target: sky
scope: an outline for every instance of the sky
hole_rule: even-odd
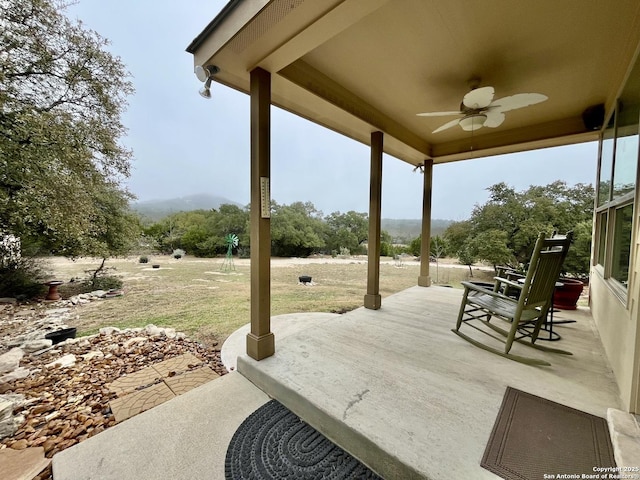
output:
[[[184,50],[226,4],[226,0],[80,0],[65,11],[69,18],[78,20],[110,41],[108,49],[126,64],[136,90],[122,119],[128,132],[121,142],[133,151],[132,174],[124,184],[141,201],[172,198],[204,193],[221,196],[244,205],[250,201],[250,127],[249,96],[214,82],[211,89],[212,99],[206,100],[197,93],[202,85],[193,72],[193,57]],[[281,204],[310,201],[323,213],[355,211],[368,212],[370,148],[273,106],[272,111],[271,198]],[[436,165],[433,174],[432,218],[458,220],[468,218],[474,206],[488,200],[487,186],[503,181],[518,190],[562,179],[570,185],[596,182],[597,143],[591,143]],[[383,158],[382,218],[421,218],[423,178],[408,164],[385,154]]]

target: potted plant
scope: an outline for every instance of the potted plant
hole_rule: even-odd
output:
[[[566,310],[576,310],[578,300],[584,288],[584,283],[580,280],[572,278],[562,277],[557,281],[563,285],[555,287],[554,300],[553,307]]]

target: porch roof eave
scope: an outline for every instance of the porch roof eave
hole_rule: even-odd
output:
[[[221,70],[213,80],[243,92],[249,92],[249,72],[257,66],[272,73],[272,104],[367,145],[372,131],[385,132],[384,152],[415,166],[430,158],[435,164],[597,140],[600,128],[587,128],[582,119],[583,110],[600,102],[610,111],[640,43],[640,9],[630,1],[604,11],[600,2],[569,0],[582,8],[580,19],[568,4],[556,13],[558,17],[551,26],[545,7],[557,9],[555,1],[545,0],[535,8],[507,2],[500,7],[504,20],[527,17],[528,24],[520,26],[521,34],[496,23],[495,14],[475,9],[453,24],[459,3],[431,6],[407,0],[405,8],[387,0],[327,0],[323,2],[268,0],[230,0],[223,9],[187,47],[197,65],[216,64]],[[507,112],[508,120],[498,129],[483,128],[473,135],[456,127],[434,135],[431,131],[446,119],[416,118],[415,112],[453,109],[463,96],[469,75],[481,77],[482,82],[496,87],[496,98],[524,92],[542,92],[550,98],[543,105]],[[434,31],[425,44],[425,31],[412,29],[412,15],[403,11],[409,9],[441,20],[424,19]],[[396,39],[392,18],[407,23],[404,38]],[[530,44],[531,35],[554,50],[552,54]],[[387,38],[388,48],[375,50],[379,37]],[[511,34],[507,51],[501,35]],[[496,60],[507,54],[511,60],[497,65]],[[491,25],[495,33],[486,36],[486,25]],[[448,46],[447,39],[462,37]],[[415,63],[424,56],[424,65]],[[467,43],[477,39],[478,46]]]

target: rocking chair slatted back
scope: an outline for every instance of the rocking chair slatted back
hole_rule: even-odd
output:
[[[551,239],[542,241],[544,250],[540,251],[536,259],[532,258],[532,263],[537,262],[531,279],[530,288],[527,298],[527,304],[534,304],[539,305],[549,301],[561,271],[561,268],[568,251],[568,244],[565,248],[550,243]]]

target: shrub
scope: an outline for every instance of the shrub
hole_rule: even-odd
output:
[[[185,251],[181,249],[174,249],[172,255],[175,259],[179,259],[181,258],[185,255]]]
[[[148,263],[149,260],[147,256],[140,256],[139,259],[139,263],[145,264]]]
[[[91,286],[93,290],[107,290],[118,289],[122,288],[123,284],[122,279],[116,276],[99,276],[95,278],[87,281],[87,284]]]
[[[60,286],[58,290],[61,295],[65,298],[85,293],[92,292],[96,290],[103,290],[108,291],[114,289],[119,289],[123,287],[123,282],[121,278],[111,275],[102,275],[104,276],[91,277],[79,280],[72,278],[70,282]]]
[[[15,297],[21,299],[28,299],[36,297],[45,293],[46,289],[44,285],[45,273],[35,259],[26,257],[15,258],[10,261],[3,261],[0,266],[0,297]]]

